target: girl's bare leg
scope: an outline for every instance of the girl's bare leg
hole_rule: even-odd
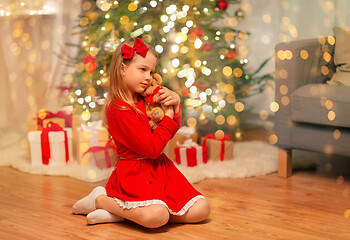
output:
[[[95,203],[96,209],[103,209],[108,211],[121,217],[128,219],[145,227],[150,228],[156,228],[165,225],[169,220],[169,214],[168,210],[165,206],[158,204],[143,207],[139,207],[132,209],[124,209],[116,202],[114,198],[109,197],[105,195],[100,195],[96,198]]]
[[[169,222],[174,223],[195,223],[200,222],[204,220],[209,216],[210,212],[210,207],[206,199],[200,199],[195,202],[193,206],[189,208],[189,209],[184,215],[178,216],[174,215],[170,215]]]

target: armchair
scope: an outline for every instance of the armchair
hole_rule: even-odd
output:
[[[278,104],[279,108],[275,115],[275,126],[274,130],[278,139],[276,144],[279,148],[278,176],[289,177],[292,173],[292,150],[297,149],[311,151],[321,152],[346,156],[350,156],[350,87],[327,84],[327,82],[335,71],[336,67],[334,63],[334,44],[330,44],[326,37],[323,39],[314,39],[293,41],[289,43],[281,43],[276,46],[275,50],[276,54],[275,63],[275,100]]]

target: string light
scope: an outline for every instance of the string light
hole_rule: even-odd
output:
[[[163,23],[167,22],[169,18],[167,15],[162,15],[161,18],[160,18]]]
[[[154,8],[157,6],[157,1],[152,0],[151,2],[150,0],[150,6]]]
[[[183,11],[185,12],[189,11],[190,7],[188,5],[184,5],[182,8]]]
[[[75,94],[78,96],[80,96],[82,92],[79,88],[78,90],[75,91]]]
[[[151,31],[152,27],[151,25],[145,25],[144,28],[145,31]]]
[[[161,45],[157,45],[156,44],[155,49],[158,53],[162,53],[163,51],[163,47]]]
[[[194,47],[197,49],[199,49],[202,45],[202,41],[198,38],[197,38],[194,43]]]
[[[170,6],[166,8],[166,11],[168,15],[169,15],[175,12],[177,7],[175,6],[177,5],[170,5]]]
[[[171,46],[171,50],[173,53],[177,53],[179,50],[179,46],[175,44]]]

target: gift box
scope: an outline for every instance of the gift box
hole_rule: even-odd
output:
[[[87,155],[83,156],[86,151],[88,151],[88,149],[92,147],[101,146],[101,147],[105,146],[109,139],[109,134],[107,130],[103,127],[102,126],[102,121],[93,121],[95,122],[91,122],[89,126],[85,124],[81,124],[81,127],[77,129],[77,160],[78,158],[80,164],[82,165],[86,165],[91,164],[91,163],[96,161],[93,155]]]
[[[49,122],[51,122],[55,123],[64,128],[65,126],[66,128],[65,119],[54,117],[55,118],[44,119],[42,122],[42,127],[45,128],[46,128]]]
[[[203,143],[204,146],[205,144],[208,148],[208,159],[211,160],[217,161],[232,160],[233,158],[233,149],[234,143],[233,141],[229,141],[230,137],[227,135],[221,138],[218,138],[211,134],[209,134],[204,138]]]
[[[75,114],[73,114],[72,119],[72,134],[73,152],[73,156],[77,156],[77,141],[78,129],[81,125],[82,124],[82,120],[81,115]]]
[[[109,168],[115,166],[117,162],[117,156],[114,150],[109,148],[109,149],[101,151],[95,152],[94,154],[95,164],[98,168],[103,169]]]
[[[116,148],[113,142],[111,137],[108,141],[104,147],[100,146],[90,147],[83,155],[84,157],[87,153],[91,153],[94,157],[91,159],[94,159],[94,165],[99,168],[102,169],[110,168],[115,166],[117,162]]]
[[[27,121],[28,131],[33,131],[40,130],[45,127],[46,127],[48,122],[52,122],[57,124],[61,126],[62,127],[71,128],[72,126],[72,112],[67,110],[63,110],[56,113],[53,113],[49,111],[44,110],[40,110],[37,114],[36,116],[31,116],[27,118]]]
[[[198,133],[197,133],[195,128],[193,127],[187,127],[183,126],[185,127],[181,127],[174,136],[167,144],[163,151],[172,161],[175,161],[176,159],[174,148],[178,147],[178,144],[183,144],[186,140],[190,139],[194,142],[197,142],[198,140]]]
[[[70,128],[63,128],[58,125],[54,123],[49,123],[48,126],[41,131],[30,131],[28,134],[28,139],[30,144],[31,162],[33,166],[45,165],[54,166],[60,166],[64,165],[69,161],[73,160],[72,149],[72,132]]]
[[[199,145],[195,143],[190,139],[185,141],[185,143],[174,149],[176,160],[177,165],[189,167],[192,167],[200,165],[207,163],[207,146],[205,145]]]

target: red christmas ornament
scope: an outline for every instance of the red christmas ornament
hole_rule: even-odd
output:
[[[228,52],[226,56],[226,58],[230,58],[235,59],[236,57],[236,56],[235,52],[231,51],[232,52]]]
[[[202,30],[199,28],[195,28],[193,32],[191,33],[193,34],[197,36],[197,37],[201,39],[201,37],[202,39],[204,35]]]
[[[208,44],[207,44],[203,46],[203,50],[207,51],[211,50],[211,46]]]
[[[225,11],[228,7],[228,3],[227,0],[218,0],[217,3],[217,7],[220,9]]]

